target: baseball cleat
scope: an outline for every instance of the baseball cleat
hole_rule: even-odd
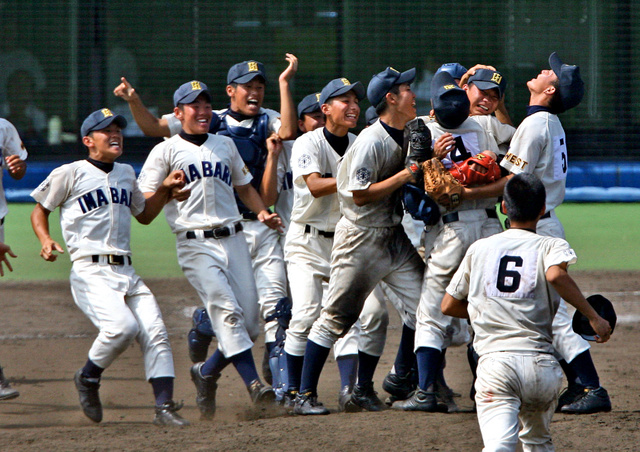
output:
[[[155,417],[153,421],[153,425],[164,426],[187,426],[191,424],[188,421],[176,413],[183,407],[183,403],[177,404],[171,400],[164,403],[163,405],[155,407]]]
[[[355,385],[350,399],[345,405],[345,412],[359,412],[363,410],[375,412],[387,409],[386,405],[379,399],[373,388],[373,382],[370,382],[363,385],[357,384]]]
[[[559,413],[564,406],[571,404],[581,397],[584,393],[586,387],[580,384],[576,383],[571,383],[568,387],[563,390],[559,396],[558,400],[558,404],[555,412]]]
[[[299,415],[326,415],[330,413],[328,409],[324,407],[322,403],[318,402],[317,398],[318,397],[309,392],[302,394],[298,393],[295,399],[294,404],[294,408],[293,413]]]
[[[201,372],[201,368],[204,363],[201,362],[193,365],[190,371],[192,380],[197,389],[196,403],[201,413],[201,419],[208,420],[213,419],[216,409],[216,401],[217,381],[221,375],[211,376],[203,376]]]
[[[19,392],[11,386],[4,376],[2,368],[0,368],[0,400],[8,400],[16,398],[19,396]]]
[[[392,409],[407,411],[413,411],[436,412],[444,413],[448,412],[446,405],[438,404],[435,392],[428,392],[418,388],[408,399],[401,401],[397,401],[392,405]]]
[[[295,399],[299,391],[295,390],[288,390],[283,394],[282,404],[285,409],[291,411],[294,409],[295,403]]]
[[[271,386],[265,386],[260,380],[256,379],[250,384],[247,388],[249,392],[252,402],[257,405],[271,405],[275,404],[276,400],[275,392]]]
[[[103,416],[103,412],[99,394],[100,383],[90,381],[82,375],[82,368],[75,373],[74,380],[79,396],[79,401],[84,413],[88,418],[97,423],[101,422]]]
[[[382,385],[382,389],[393,396],[394,400],[404,400],[410,397],[410,396],[416,388],[416,386],[410,374],[406,376],[402,377],[394,373],[388,373],[384,379]]]
[[[346,409],[346,405],[351,398],[353,390],[353,386],[349,385],[345,385],[341,390],[339,394],[338,403],[338,411],[343,413]]]
[[[601,412],[610,412],[612,407],[610,398],[605,388],[601,387],[595,388],[597,389],[586,388],[580,397],[572,403],[561,408],[561,413],[572,414],[591,414]]]
[[[454,399],[456,395],[452,389],[445,384],[441,383],[437,381],[435,384],[435,388],[436,400],[438,404],[447,405],[447,412],[451,413],[460,411]]]

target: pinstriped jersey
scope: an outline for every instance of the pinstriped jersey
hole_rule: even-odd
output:
[[[564,239],[545,237],[523,229],[510,229],[501,233],[477,241],[470,246],[459,268],[445,291],[458,300],[468,299],[468,310],[472,326],[475,333],[474,347],[480,355],[499,351],[553,353],[552,321],[560,302],[560,296],[546,280],[546,272],[552,266],[564,263],[572,264],[576,262],[576,255]]]
[[[244,163],[233,141],[227,137],[209,134],[207,141],[200,146],[191,143],[176,135],[154,147],[145,162],[139,177],[140,189],[144,192],[155,192],[172,170],[184,170],[187,182],[185,188],[191,189],[191,195],[186,201],[180,202],[173,200],[166,204],[163,210],[173,233],[197,229],[209,229],[224,226],[242,219],[234,197],[233,185],[245,185],[251,182],[252,177]]]
[[[130,255],[130,238],[131,216],[138,216],[144,209],[146,199],[138,187],[134,169],[128,164],[114,163],[113,170],[107,173],[85,160],[81,160],[56,168],[30,195],[47,210],[52,211],[60,206],[60,221],[63,237],[72,261],[88,256],[99,254],[107,254]]]
[[[0,118],[0,218],[4,218],[8,212],[8,209],[3,186],[2,179],[4,172],[3,170],[6,166],[5,157],[12,155],[16,155],[21,159],[26,161],[28,154],[23,144],[15,127],[8,121],[6,119]]]
[[[324,231],[334,231],[336,224],[340,218],[340,206],[337,195],[329,195],[316,198],[312,195],[303,177],[313,173],[318,173],[323,177],[331,178],[337,176],[338,161],[341,157],[333,148],[327,140],[324,134],[324,128],[320,128],[303,135],[296,140],[292,151],[291,164],[293,174],[294,192],[294,204],[292,214],[292,220],[301,224],[307,224]],[[348,132],[349,142],[347,153],[357,136],[353,134]]]

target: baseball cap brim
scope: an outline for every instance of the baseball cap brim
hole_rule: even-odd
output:
[[[397,85],[405,83],[411,83],[415,80],[416,74],[416,68],[412,68],[402,73],[395,83]]]
[[[330,99],[346,93],[353,90],[358,100],[362,100],[365,96],[365,89],[361,82],[359,81],[349,85],[345,85],[333,92],[325,95],[327,97],[321,97],[319,101],[320,105],[324,104]]]
[[[101,121],[89,127],[83,124],[81,131],[82,136],[87,136],[90,132],[104,129],[114,122],[117,125],[122,129],[126,128],[127,124],[127,120],[121,115],[115,115],[106,117]]]
[[[498,89],[499,94],[502,95],[501,89],[499,85],[493,82],[487,81],[469,81],[469,83],[471,83],[477,86],[480,90],[497,89]]]
[[[266,79],[260,72],[257,72],[253,73],[249,73],[239,77],[232,81],[231,83],[243,84],[249,82],[255,78],[258,77],[262,78],[263,81],[266,85]]]
[[[176,107],[179,104],[189,104],[195,101],[200,95],[204,94],[209,102],[212,102],[212,97],[208,89],[206,90],[201,90],[193,91],[188,94],[175,102]]]
[[[549,57],[549,64],[551,68],[558,78],[560,78],[563,63],[559,56],[558,56],[556,52],[553,52]]]

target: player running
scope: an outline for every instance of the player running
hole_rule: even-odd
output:
[[[31,215],[32,228],[42,245],[40,256],[47,261],[54,262],[64,250],[49,234],[49,214],[59,206],[63,237],[73,263],[70,276],[71,290],[75,303],[99,330],[84,367],[76,372],[74,379],[84,414],[96,423],[103,419],[103,410],[99,395],[100,380],[104,371],[135,340],[139,343],[143,353],[146,377],[153,389],[156,404],[153,424],[181,426],[190,424],[176,412],[183,406],[172,401],[175,375],[172,351],[160,310],[153,295],[133,268],[130,245],[130,227],[132,214],[141,224],[149,224],[158,214],[172,195],[171,190],[185,185],[184,175],[181,171],[168,172],[160,182],[156,193],[146,199],[140,190],[132,166],[115,162],[123,153],[122,128],[126,127],[126,120],[105,108],[94,112],[86,118],[81,127],[82,141],[89,151],[88,159],[64,165],[54,170],[30,195],[38,202]],[[181,200],[189,194],[179,194]]]

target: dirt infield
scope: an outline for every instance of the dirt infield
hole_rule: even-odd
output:
[[[182,429],[164,429],[153,426],[153,399],[150,385],[145,382],[140,351],[136,345],[127,350],[105,373],[101,393],[105,410],[103,423],[95,425],[81,414],[72,380],[73,374],[84,362],[96,330],[74,305],[66,282],[0,282],[2,314],[0,318],[0,361],[7,375],[21,393],[18,399],[0,402],[0,451],[40,450],[91,451],[131,450],[236,450],[259,451],[374,450],[433,450],[448,451],[481,450],[482,443],[474,413],[438,414],[392,412],[331,415],[311,418],[287,416],[281,413],[256,413],[239,378],[233,369],[227,370],[219,382],[218,411],[213,422],[201,422],[195,403],[195,390],[189,378],[189,363],[186,346],[186,334],[190,326],[189,314],[198,303],[195,293],[182,277],[168,280],[147,280],[162,308],[173,346],[177,374],[175,400],[185,399],[185,406],[181,412],[193,425]],[[640,274],[632,272],[576,272],[574,276],[586,294],[602,292],[614,302],[620,321],[610,342],[592,347],[592,353],[604,385],[611,395],[614,412],[587,416],[556,415],[551,426],[557,450],[604,450],[627,451],[640,450],[640,381],[638,371],[640,360]],[[472,408],[468,393],[471,380],[464,347],[449,349],[446,375],[450,385],[462,395],[457,401],[462,408]],[[339,381],[335,362],[330,358],[320,383],[320,399],[332,410],[336,410]],[[393,313],[388,342],[375,379],[377,389],[393,361],[401,330],[398,317]],[[253,355],[261,358],[263,349],[261,345]]]

